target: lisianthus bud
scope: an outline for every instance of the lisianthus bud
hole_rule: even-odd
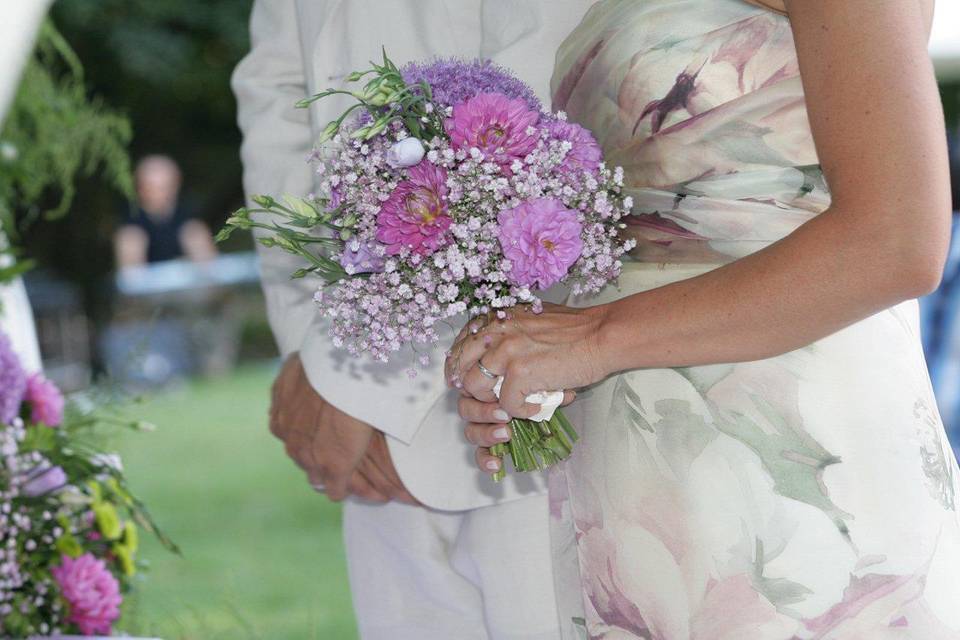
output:
[[[389,123],[389,120],[385,119],[381,119],[374,123],[370,128],[365,138],[368,140],[378,135],[384,131]]]
[[[420,140],[412,137],[408,137],[395,143],[388,151],[385,158],[388,165],[396,169],[409,167],[418,164],[423,158],[425,154],[424,146]]]
[[[340,125],[337,121],[331,121],[324,129],[319,136],[317,143],[318,145],[328,141],[334,137],[337,133]]]
[[[351,133],[349,137],[352,139],[365,138],[369,133],[371,128],[368,125],[363,127],[359,128]]]
[[[373,106],[382,106],[387,104],[387,96],[384,94],[379,92],[374,95],[371,98],[367,99],[367,103]]]

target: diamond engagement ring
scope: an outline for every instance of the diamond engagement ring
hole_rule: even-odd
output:
[[[478,361],[477,365],[482,375],[489,379],[494,380],[498,379],[500,376],[491,371],[484,366],[482,362]]]

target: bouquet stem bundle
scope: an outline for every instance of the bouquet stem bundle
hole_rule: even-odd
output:
[[[514,469],[519,472],[526,472],[545,469],[569,457],[578,438],[576,430],[561,410],[557,410],[549,420],[539,422],[526,419],[515,418],[509,422],[512,437],[509,442],[495,445],[490,449],[491,454],[503,459],[508,453]],[[501,482],[505,477],[505,469],[503,465],[492,477],[495,482]]]

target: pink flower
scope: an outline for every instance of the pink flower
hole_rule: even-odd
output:
[[[408,247],[414,254],[429,255],[446,244],[448,230],[452,222],[448,215],[446,199],[446,170],[427,161],[422,161],[408,170],[408,179],[399,183],[382,206],[377,217],[376,239],[387,246],[387,254],[392,255],[399,254],[403,247]]]
[[[59,426],[63,420],[64,399],[59,389],[54,384],[39,373],[34,373],[28,378],[25,399],[30,405],[32,421],[36,423],[41,423],[51,427]]]
[[[112,624],[120,615],[119,609],[122,601],[117,580],[109,571],[102,560],[98,560],[89,552],[75,559],[65,555],[61,558],[61,565],[52,568],[52,573],[59,585],[62,594],[69,606],[68,622],[75,624],[83,635],[110,634]]]
[[[572,147],[560,165],[560,169],[583,171],[593,171],[597,169],[602,159],[602,150],[594,137],[588,130],[577,124],[560,120],[548,122],[546,128],[554,139],[570,142]]]
[[[522,286],[536,286],[541,289],[546,289],[562,279],[582,253],[581,226],[576,211],[565,208],[561,202],[552,198],[537,198],[522,203],[514,208],[502,211],[498,216],[500,226],[499,241],[505,257],[512,263],[508,274],[510,282]]]
[[[536,147],[537,136],[528,134],[527,129],[538,124],[540,114],[529,107],[525,100],[511,99],[499,93],[483,93],[453,107],[453,115],[444,123],[454,149],[467,151],[475,146],[482,152],[487,160],[497,163],[507,172],[514,159],[522,159]]]

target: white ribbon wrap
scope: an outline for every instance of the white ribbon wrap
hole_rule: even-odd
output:
[[[526,402],[533,404],[540,405],[540,411],[529,419],[536,422],[540,422],[550,420],[557,409],[563,404],[564,395],[564,391],[548,391],[532,393],[526,397]],[[493,389],[494,393],[499,400],[502,385],[504,380],[503,376],[499,376]]]

